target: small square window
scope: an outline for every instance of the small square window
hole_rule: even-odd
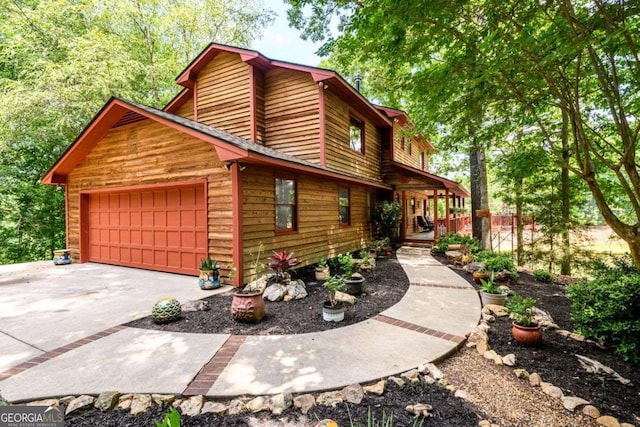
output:
[[[349,132],[350,144],[350,148],[355,151],[362,153],[364,152],[364,127],[363,123],[356,119],[350,117],[350,127]]]

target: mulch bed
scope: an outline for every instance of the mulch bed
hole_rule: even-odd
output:
[[[160,325],[154,324],[150,316],[130,322],[125,326],[177,332],[230,334],[239,335],[264,335],[297,334],[321,331],[343,327],[369,319],[397,303],[405,294],[409,286],[409,281],[401,266],[395,258],[378,260],[376,268],[372,271],[360,272],[365,278],[365,293],[359,296],[357,304],[351,307],[346,306],[344,322],[325,322],[322,317],[322,305],[329,298],[326,289],[316,282],[313,269],[305,268],[295,271],[293,278],[305,281],[308,294],[306,298],[284,302],[270,302],[265,300],[265,317],[259,324],[238,323],[232,319],[230,312],[232,293],[217,294],[203,299],[211,305],[211,310],[183,313],[182,318],[175,322]]]
[[[589,401],[604,414],[615,416],[622,422],[637,423],[640,416],[640,367],[623,361],[612,349],[603,349],[591,342],[581,342],[561,335],[553,331],[544,331],[543,342],[539,347],[529,347],[519,344],[512,337],[511,332],[512,320],[508,317],[503,317],[490,324],[489,341],[491,348],[503,356],[512,352],[517,357],[517,367],[526,369],[529,373],[538,372],[543,381],[550,382],[562,389],[566,396],[577,396]],[[535,298],[537,307],[548,312],[561,329],[574,331],[574,326],[570,316],[571,302],[565,295],[567,285],[542,283],[535,280],[532,275],[525,272],[518,272],[518,283],[511,286],[511,290],[518,294]],[[604,380],[593,374],[585,371],[576,358],[577,354],[596,360],[614,370],[623,377],[630,380],[634,385],[624,385],[616,381]],[[454,269],[459,275],[479,289],[473,281],[471,274],[459,269]],[[447,264],[446,258],[437,256],[441,263]]]

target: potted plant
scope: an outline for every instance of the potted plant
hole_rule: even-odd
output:
[[[277,252],[273,251],[272,255],[268,256],[268,262],[267,266],[272,270],[275,276],[275,281],[279,283],[288,283],[291,278],[290,272],[294,266],[300,264],[299,260],[293,257],[293,252],[285,252],[287,251]]]
[[[491,272],[489,276],[488,280],[481,279],[481,289],[480,293],[483,306],[490,304],[499,305],[503,306],[505,303],[506,295],[503,290],[495,285],[493,272]]]
[[[320,257],[317,264],[315,268],[315,280],[321,282],[327,280],[330,274],[330,270],[328,265],[326,259]]]
[[[538,345],[542,340],[542,332],[540,326],[535,321],[535,317],[536,311],[535,306],[536,300],[531,297],[524,298],[519,295],[513,295],[505,305],[510,311],[513,319],[512,334],[516,341],[525,345]]]
[[[473,272],[472,277],[473,275],[473,279],[476,284],[481,284],[481,280],[488,280],[490,276],[490,272],[484,267],[482,267],[477,270]]]
[[[201,260],[199,271],[199,284],[200,288],[204,290],[208,290],[215,289],[220,287],[220,283],[219,266],[217,262],[209,257]]]
[[[357,260],[349,253],[338,256],[339,265],[340,264],[343,276],[345,280],[345,292],[351,295],[357,296],[363,294],[365,285],[364,284],[365,280],[363,276],[359,274],[354,274],[354,270],[357,268]]]
[[[337,275],[329,277],[323,284],[329,295],[329,301],[326,301],[323,305],[323,319],[326,321],[340,322],[344,319],[344,312],[345,310],[344,303],[336,300],[336,292],[345,289],[345,280],[343,276]]]
[[[265,312],[265,307],[263,297],[263,290],[256,290],[245,288],[234,292],[231,307],[231,311],[232,317],[235,321],[247,323],[258,323],[264,318]],[[263,244],[260,243],[257,256],[253,257],[253,271],[257,279],[266,268],[265,264],[260,261]]]

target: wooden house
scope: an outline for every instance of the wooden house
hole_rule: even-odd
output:
[[[423,213],[444,194],[448,202],[469,196],[458,184],[428,172],[428,154],[433,147],[423,137],[412,138],[411,144],[398,136],[410,120],[404,112],[372,104],[334,71],[271,60],[254,51],[211,43],[176,79],[183,90],[162,110],[112,97],[43,178],[42,183],[65,186],[67,243],[76,261],[104,263],[196,275],[200,259],[209,255],[220,263],[223,270],[237,269],[232,281],[238,286],[251,278],[255,259],[261,246],[264,257],[274,250],[292,251],[306,263],[364,247],[372,235],[372,213],[378,199],[401,200],[405,208],[402,237],[411,229],[418,204]]]

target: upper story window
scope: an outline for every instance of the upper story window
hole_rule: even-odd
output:
[[[275,178],[275,205],[276,231],[295,231],[297,226],[297,208],[296,185],[296,180],[289,179]]]
[[[350,189],[343,187],[339,187],[339,220],[341,225],[350,225]]]
[[[364,123],[352,117],[350,119],[349,138],[350,136],[350,148],[355,151],[362,153],[364,153]]]
[[[404,135],[401,139],[401,150],[405,151],[405,138]]]
[[[420,168],[421,170],[425,170],[426,161],[425,160],[426,157],[425,152],[421,152],[420,155]]]

